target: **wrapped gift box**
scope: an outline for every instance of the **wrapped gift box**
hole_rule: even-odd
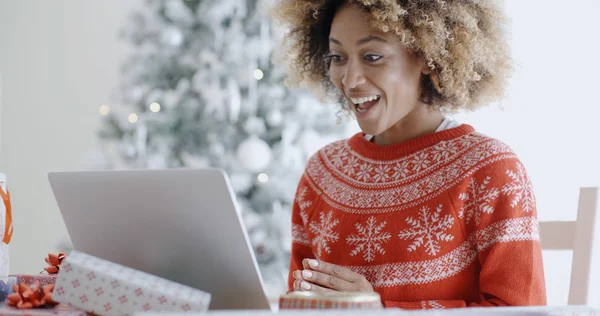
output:
[[[4,276],[0,276],[0,302],[4,302],[9,294],[13,293],[13,285],[19,283],[24,284],[28,286],[32,286],[36,281],[39,281],[40,286],[54,284],[57,278],[57,274],[39,274],[35,275],[21,274],[16,274],[14,275]]]
[[[170,312],[181,311],[204,312],[208,309],[211,298],[210,294],[139,271],[79,252],[73,250],[64,261],[58,275],[53,293],[53,301],[69,304],[95,314],[108,316],[117,315],[132,314],[137,311],[147,311]]]
[[[29,286],[34,284],[37,281],[39,281],[41,286],[52,284],[56,284],[55,283],[57,279],[57,274],[17,274],[9,276],[15,278],[17,283],[22,283]]]
[[[10,294],[14,292],[12,287],[14,284],[21,283],[29,286],[33,285],[36,281],[40,281],[40,286],[42,286],[50,284],[54,284],[57,278],[57,275],[9,275],[11,276],[0,277],[0,302],[4,302],[8,296]]]
[[[47,316],[85,316],[88,314],[86,312],[76,308],[69,306],[65,304],[60,304],[56,306],[51,308],[22,309],[11,307],[4,305],[0,305],[0,315],[7,316]]]

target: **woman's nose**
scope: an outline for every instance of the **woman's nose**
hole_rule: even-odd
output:
[[[342,84],[348,88],[355,88],[365,83],[366,81],[365,76],[364,78],[363,70],[359,62],[349,60],[346,66],[342,80]]]

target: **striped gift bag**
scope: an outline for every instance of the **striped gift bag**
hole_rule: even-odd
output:
[[[380,295],[374,292],[365,293],[357,292],[346,292],[322,293],[298,291],[285,294],[280,297],[279,310],[296,309],[381,309],[382,307]]]

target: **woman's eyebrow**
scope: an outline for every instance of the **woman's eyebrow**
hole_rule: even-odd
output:
[[[357,46],[363,45],[369,42],[374,41],[378,41],[387,43],[388,42],[384,39],[373,35],[370,35],[366,37],[358,40],[356,43]],[[336,44],[340,46],[343,46],[341,42],[338,40],[330,36],[329,41]]]

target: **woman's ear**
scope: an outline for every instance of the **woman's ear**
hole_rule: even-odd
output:
[[[427,63],[423,61],[422,63],[422,67],[421,72],[425,75],[429,75],[431,74],[431,70],[427,64]]]

